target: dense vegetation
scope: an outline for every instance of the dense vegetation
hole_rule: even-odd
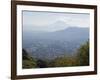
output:
[[[22,61],[23,68],[32,68],[36,67],[37,63],[36,65],[36,60],[29,56],[27,52],[23,49],[22,53],[23,57],[22,59],[24,60],[22,60],[23,62]]]
[[[65,55],[61,57],[58,57],[54,59],[50,60],[49,59],[47,60],[35,58],[30,56],[26,50],[24,49],[22,50],[23,54],[23,58],[22,62],[23,60],[22,67],[25,68],[40,68],[55,67],[66,67],[71,66],[69,67],[74,66],[84,66],[89,65],[89,42],[87,41],[86,43],[81,45],[79,49],[77,50],[76,55],[70,56],[65,56]]]

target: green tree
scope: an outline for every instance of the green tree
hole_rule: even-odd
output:
[[[23,60],[28,59],[28,54],[25,49],[22,49],[22,54]]]
[[[89,42],[88,40],[85,44],[81,45],[81,46],[78,51],[77,56],[77,61],[78,59],[79,66],[84,66],[89,65]]]
[[[49,66],[48,65],[47,61],[39,59],[37,59],[37,67],[41,68],[45,68]]]
[[[26,50],[24,48],[22,51],[22,58],[23,56],[22,61],[22,67],[25,68],[33,68],[37,67],[36,61],[33,57],[29,56]]]

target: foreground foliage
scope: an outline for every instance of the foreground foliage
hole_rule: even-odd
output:
[[[52,60],[45,60],[34,58],[29,55],[25,49],[23,49],[22,53],[23,51],[23,58],[22,62],[23,60],[22,67],[25,68],[40,68],[55,67],[66,67],[70,66],[68,67],[75,66],[88,66],[89,64],[89,42],[88,41],[84,44],[82,44],[75,54],[77,55],[72,56],[68,56],[58,57]]]

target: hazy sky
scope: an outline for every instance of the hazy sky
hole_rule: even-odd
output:
[[[48,31],[52,30],[50,31],[56,31],[62,29],[64,29],[71,26],[84,27],[89,27],[90,23],[90,16],[88,13],[86,14],[79,13],[81,14],[75,13],[70,13],[64,12],[66,13],[52,12],[46,12],[32,11],[23,11],[23,27],[24,29],[28,29],[43,31],[43,30],[46,31],[46,30]],[[61,25],[60,24],[64,26],[58,26],[57,24]]]

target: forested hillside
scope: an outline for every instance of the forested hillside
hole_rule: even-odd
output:
[[[51,32],[44,32],[38,31],[40,32],[36,31],[23,31],[23,38],[22,45],[23,49],[25,49],[29,55],[30,55],[35,58],[44,59],[44,60],[47,59],[55,59],[57,57],[63,57],[63,55],[69,56],[74,55],[75,55],[76,50],[84,43],[89,39],[89,28],[85,28],[73,27],[68,27],[70,28],[65,28],[67,29]]]

